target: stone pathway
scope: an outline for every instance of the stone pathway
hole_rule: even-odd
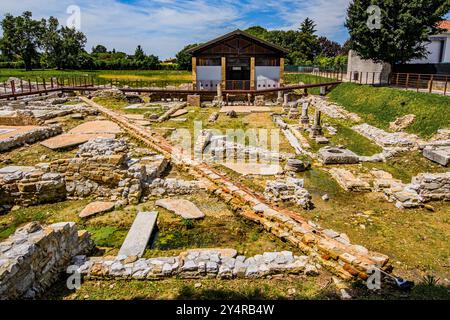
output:
[[[97,201],[89,204],[80,212],[79,216],[80,218],[84,218],[103,213],[111,211],[114,207],[115,204],[112,202],[107,202]]]
[[[200,210],[199,210],[197,206],[191,202],[187,200],[181,199],[160,199],[155,202],[155,205],[166,209],[173,212],[175,214],[180,216],[185,219],[201,219],[205,217],[205,214]]]
[[[157,212],[139,212],[134,221],[119,251],[117,257],[141,257],[144,253],[154,228],[155,227],[158,214]]]

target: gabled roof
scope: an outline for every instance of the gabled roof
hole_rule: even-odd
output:
[[[441,21],[439,24],[439,28],[441,28],[447,31],[450,31],[450,20],[443,20],[445,21]]]
[[[193,48],[187,50],[186,52],[193,54],[204,49],[213,45],[216,43],[232,38],[236,36],[242,36],[250,39],[262,45],[270,48],[275,51],[282,52],[280,53],[286,54],[290,52],[280,46],[273,44],[260,38],[254,36],[244,31],[238,29],[212,40]]]

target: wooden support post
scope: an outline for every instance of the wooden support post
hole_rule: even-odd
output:
[[[284,86],[284,72],[285,64],[285,60],[284,58],[280,58],[280,85],[281,87]]]
[[[255,88],[255,57],[251,57],[250,60],[250,90],[254,90]]]
[[[31,81],[32,80],[28,79],[29,91],[30,93],[32,90],[31,85]]]
[[[221,57],[221,73],[222,87],[225,91],[226,89],[226,57]]]
[[[192,77],[193,89],[196,90],[197,88],[197,59],[196,57],[192,57]]]
[[[10,82],[12,94],[14,98],[14,100],[17,100],[17,97],[15,95],[15,84],[14,80],[10,80],[12,81]]]

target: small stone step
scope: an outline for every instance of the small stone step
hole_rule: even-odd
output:
[[[136,217],[119,251],[118,256],[124,256],[128,257],[133,256],[142,257],[146,248],[151,235],[154,228],[156,224],[158,213],[154,211],[150,212],[140,212]]]

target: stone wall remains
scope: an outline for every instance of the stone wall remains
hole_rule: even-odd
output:
[[[18,230],[6,240],[0,243],[0,299],[36,298],[54,283],[70,264],[73,257],[82,254],[88,253],[94,246],[90,238],[90,234],[85,231],[78,231],[74,222],[63,222],[44,227],[33,221]]]
[[[25,169],[19,169],[13,172],[5,174],[0,174],[0,205],[4,211],[15,205],[27,206],[62,201],[66,200],[66,190],[64,178],[60,173],[49,173],[37,168],[22,167]]]
[[[62,133],[62,127],[59,125],[50,125],[43,127],[39,127],[29,131],[4,139],[0,141],[0,152],[8,151],[8,150],[19,147],[25,144],[31,144],[35,142],[47,139],[51,137]]]
[[[278,274],[295,274],[318,275],[320,266],[307,256],[296,256],[291,251],[275,252],[269,252],[251,257],[239,255],[232,249],[193,249],[174,257],[161,257],[148,259],[133,257],[113,257],[109,259],[101,258],[87,258],[82,256],[74,258],[74,264],[78,265],[80,273],[93,278],[113,277],[143,279],[150,280],[170,277],[191,278],[216,278],[220,279],[243,278],[260,278]]]

